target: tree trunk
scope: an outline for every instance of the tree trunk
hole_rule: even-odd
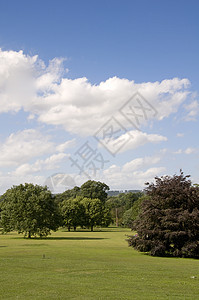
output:
[[[31,238],[31,232],[29,230],[28,234],[28,238]]]
[[[68,226],[68,231],[70,231],[70,226]]]
[[[76,226],[74,226],[74,231],[76,231]]]
[[[118,223],[118,208],[115,209],[116,215],[116,226],[117,228],[119,224]]]
[[[91,225],[91,230],[93,233],[93,225]]]

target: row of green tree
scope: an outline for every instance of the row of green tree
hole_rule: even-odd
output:
[[[111,213],[112,222],[117,226],[131,227],[132,223],[136,218],[139,213],[140,209],[141,202],[143,201],[145,195],[142,191],[134,192],[120,193],[114,196],[108,196],[109,187],[105,184],[100,182],[90,180],[86,182],[80,187],[75,187],[60,194],[56,194],[56,200],[60,203],[70,199],[74,199],[84,197],[91,199],[99,199]]]
[[[1,217],[0,222],[3,232],[9,232],[16,229],[19,233],[23,233],[30,238],[31,236],[38,235],[41,237],[49,234],[51,230],[55,231],[61,226],[66,226],[70,232],[72,227],[75,231],[78,226],[89,228],[93,231],[94,226],[99,226],[106,227],[113,223],[117,226],[121,225],[130,227],[132,223],[137,217],[143,197],[143,193],[124,193],[109,198],[107,193],[109,188],[105,183],[89,180],[80,187],[75,187],[60,194],[54,195],[49,191],[47,187],[43,187],[38,185],[28,184],[14,186],[6,191],[0,198],[0,213]]]
[[[0,211],[0,223],[3,232],[9,232],[15,230],[19,233],[23,233],[30,238],[35,235],[39,235],[40,237],[47,236],[51,230],[56,231],[61,226],[67,226],[69,231],[72,226],[75,231],[77,226],[90,228],[93,232],[93,227],[98,225],[103,226],[108,226],[112,221],[109,207],[105,204],[107,196],[106,191],[110,188],[102,182],[88,181],[80,187],[77,187],[62,194],[55,196],[45,187],[26,183],[15,186],[8,190],[1,196]]]
[[[51,229],[55,231],[61,226],[67,226],[69,231],[73,227],[75,231],[77,226],[86,227],[93,229],[94,226],[108,226],[114,220],[117,226],[122,225],[130,226],[135,233],[128,238],[129,245],[142,252],[146,252],[155,256],[171,256],[199,258],[199,185],[192,185],[189,175],[185,176],[181,170],[180,175],[155,177],[155,183],[148,183],[144,193],[135,193],[119,194],[118,196],[108,197],[107,192],[109,188],[106,184],[99,182],[89,180],[80,187],[76,187],[54,197],[46,187],[30,184],[15,186],[8,190],[4,195],[0,197],[0,222],[3,232],[7,232],[15,230],[29,237],[36,235],[42,237],[48,235]]]
[[[106,203],[109,208],[110,206],[112,218],[114,222],[114,223],[117,227],[119,226],[130,227],[132,226],[132,222],[136,219],[140,211],[141,204],[145,197],[145,193],[141,192],[130,192],[126,193],[121,193],[115,196],[112,196],[108,197]]]

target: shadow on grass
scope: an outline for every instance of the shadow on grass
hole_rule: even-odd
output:
[[[75,232],[78,233],[91,233],[91,234],[94,233],[103,233],[110,232],[114,233],[119,232],[125,232],[125,229],[120,229],[114,228],[112,229],[95,229],[92,233],[91,230],[89,229],[78,229],[75,231],[71,230],[70,232],[66,229],[67,230],[63,230],[62,228],[61,232],[73,233]],[[127,229],[128,231],[128,228]]]
[[[20,239],[32,241],[38,240],[39,241],[44,240],[42,241],[49,240],[100,240],[109,239],[107,238],[102,238],[86,237],[42,237],[44,238],[36,237],[32,237],[31,239],[26,237],[15,237],[12,239]]]
[[[87,237],[46,237],[42,239],[44,240],[103,240],[108,238],[103,238]],[[37,239],[41,239],[42,238],[35,238]]]

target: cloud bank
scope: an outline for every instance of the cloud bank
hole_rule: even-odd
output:
[[[93,135],[107,120],[113,116],[117,116],[117,119],[122,122],[127,129],[132,129],[132,124],[118,113],[119,109],[138,91],[146,100],[149,104],[157,110],[157,114],[154,119],[161,120],[178,110],[179,106],[184,103],[189,94],[189,90],[190,83],[188,79],[182,79],[176,78],[165,80],[161,82],[152,82],[136,83],[130,80],[116,77],[110,78],[97,84],[91,84],[86,78],[68,79],[64,70],[63,58],[56,58],[50,61],[48,66],[37,56],[29,56],[20,51],[6,51],[0,50],[0,113],[7,112],[17,112],[21,109],[29,113],[29,120],[34,118],[39,122],[46,124],[60,126],[70,133],[84,136]],[[139,120],[144,123],[144,118]]]

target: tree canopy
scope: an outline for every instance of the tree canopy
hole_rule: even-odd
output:
[[[76,230],[76,227],[79,226],[83,226],[84,224],[85,207],[84,206],[81,202],[81,198],[77,197],[79,198],[72,198],[63,200],[60,204],[61,211],[63,219],[63,225],[67,227],[69,232],[72,226],[73,228],[74,226],[74,230]]]
[[[122,220],[124,226],[131,227],[133,223],[137,218],[139,215],[141,209],[141,205],[144,200],[148,196],[143,196],[139,198],[138,198],[133,204],[131,208],[125,211],[123,215]]]
[[[181,170],[180,175],[156,177],[155,179],[155,183],[147,184],[146,192],[149,197],[142,202],[139,218],[134,223],[132,229],[137,231],[137,234],[128,238],[129,245],[142,252],[148,252],[152,255],[157,256],[165,256],[190,257],[199,258],[199,187],[192,185],[188,174],[186,177]]]
[[[82,185],[80,189],[80,194],[83,198],[84,197],[92,199],[98,199],[104,203],[106,203],[105,202],[107,198],[107,191],[109,190],[109,186],[104,183],[103,183],[99,181],[89,180],[83,184]]]
[[[85,209],[85,214],[84,225],[91,228],[91,231],[93,231],[93,227],[98,225],[101,226],[108,226],[111,222],[112,221],[111,216],[109,211],[110,210],[105,207],[100,199],[83,198],[81,201]]]
[[[116,196],[109,196],[106,202],[106,203],[111,209],[112,216],[114,221],[115,221],[116,226],[122,225],[122,224],[126,226],[129,226],[129,223],[127,222],[127,216],[130,216],[131,214],[132,209],[131,209],[135,202],[143,196],[143,192],[138,191],[140,192],[135,192],[121,193]]]
[[[91,228],[91,231],[93,231],[93,227],[96,226],[102,226],[107,227],[112,221],[111,215],[110,213],[110,209],[103,204],[101,200],[97,199],[98,198],[94,199],[83,197],[78,196],[77,198],[64,200],[59,204],[60,206],[64,222],[64,226],[68,227],[69,232],[71,227],[75,227],[74,228],[75,231],[77,226]]]
[[[46,236],[50,233],[50,229],[56,231],[60,225],[61,217],[58,206],[55,201],[51,193],[47,188],[42,186],[25,183],[24,185],[15,186],[8,190],[1,196],[2,200],[1,205],[1,218],[0,222],[4,232],[8,232],[16,229],[20,233],[25,233],[30,238],[34,235],[38,235],[41,237]]]

